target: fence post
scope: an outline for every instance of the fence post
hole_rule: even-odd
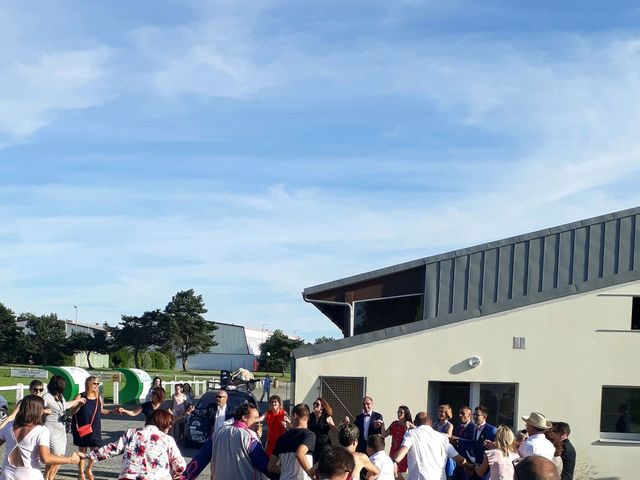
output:
[[[113,404],[119,404],[119,383],[118,381],[114,381],[113,384]]]
[[[16,394],[16,403],[24,398],[24,390],[23,392],[24,385],[20,383],[19,382],[16,386],[17,389]]]

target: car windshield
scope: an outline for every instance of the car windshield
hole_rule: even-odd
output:
[[[256,405],[250,395],[238,391],[228,390],[227,392],[228,396],[227,406],[227,410],[232,412],[241,404],[247,402]],[[213,408],[215,406],[217,393],[216,391],[209,391],[199,401],[196,407],[198,409],[205,410],[209,408]]]

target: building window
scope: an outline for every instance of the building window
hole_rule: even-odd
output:
[[[602,388],[602,393],[600,427],[601,437],[607,439],[633,440],[640,441],[640,387],[617,387],[607,386]]]
[[[409,295],[354,302],[355,311],[354,314],[355,319],[354,332],[355,335],[371,332],[387,328],[410,323],[422,320],[423,304],[423,294],[413,294]]]
[[[633,297],[632,309],[631,328],[633,330],[640,330],[640,297]]]
[[[480,405],[484,406],[489,410],[488,423],[495,425],[503,424],[515,429],[517,425],[515,413],[517,390],[517,384],[511,383],[479,383],[457,382],[429,382],[429,398],[428,407],[430,412],[435,413],[439,404],[450,404],[454,413],[453,424],[458,425],[458,410],[463,406],[469,405],[472,409]]]

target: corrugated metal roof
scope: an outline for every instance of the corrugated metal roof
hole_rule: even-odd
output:
[[[396,272],[423,266],[425,272],[424,321],[350,338],[348,343],[363,343],[388,336],[394,336],[466,319],[516,308],[573,294],[640,279],[640,207],[634,208],[498,241],[433,256],[354,276],[305,289],[305,295],[312,295],[338,288],[344,288],[373,278],[392,275]],[[306,347],[298,352],[306,352]]]
[[[214,339],[217,343],[217,345],[211,348],[209,353],[232,354],[250,354],[243,326],[228,324],[217,322],[212,322],[219,328],[214,331]]]

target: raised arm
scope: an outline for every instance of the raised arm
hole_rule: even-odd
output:
[[[116,413],[120,414],[124,414],[129,416],[132,417],[138,416],[142,411],[142,406],[138,406],[131,410],[124,409],[123,407],[119,407],[115,409]]]

